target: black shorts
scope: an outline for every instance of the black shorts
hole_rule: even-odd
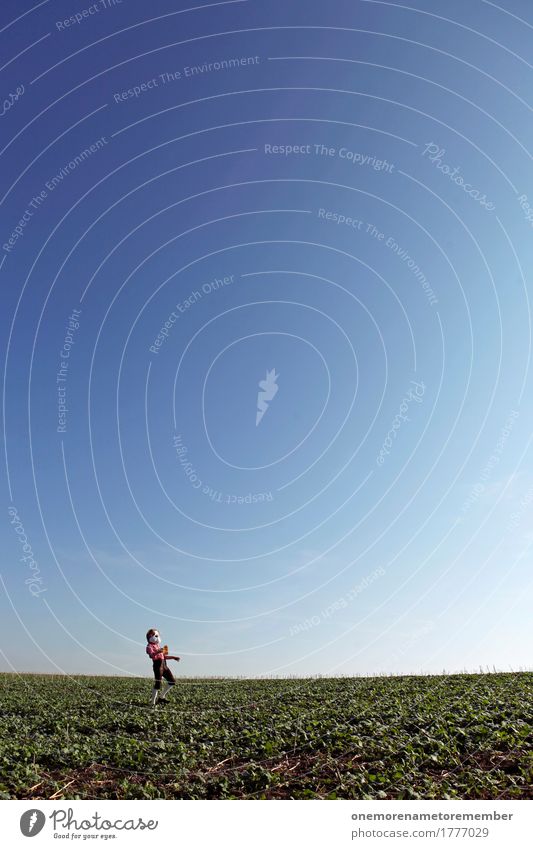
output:
[[[162,677],[171,684],[175,684],[175,679],[165,660],[153,660],[153,669],[155,681],[154,685],[156,689],[160,689]]]

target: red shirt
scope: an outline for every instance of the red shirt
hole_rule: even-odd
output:
[[[148,654],[152,661],[159,660],[164,660],[165,656],[161,648],[160,643],[148,643],[146,647],[146,653]]]

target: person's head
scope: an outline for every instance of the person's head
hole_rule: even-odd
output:
[[[146,636],[147,642],[152,644],[161,642],[160,641],[160,635],[158,630],[156,629],[151,629],[147,632]]]

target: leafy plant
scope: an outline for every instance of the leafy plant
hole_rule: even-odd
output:
[[[0,676],[0,798],[55,799],[275,798],[434,799],[533,799],[533,756],[532,752],[533,674],[515,674],[271,680],[179,680],[165,707],[151,709],[148,704],[149,682],[135,678],[70,677],[67,688],[61,676]]]

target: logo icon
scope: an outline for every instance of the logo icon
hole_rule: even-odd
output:
[[[46,820],[45,814],[41,811],[37,809],[30,809],[23,814],[20,819],[20,828],[23,835],[27,837],[32,837],[37,835],[44,827]]]
[[[276,374],[275,369],[266,372],[266,379],[259,381],[260,392],[258,392],[257,401],[256,426],[257,427],[261,421],[278,390],[277,380],[280,374]]]

